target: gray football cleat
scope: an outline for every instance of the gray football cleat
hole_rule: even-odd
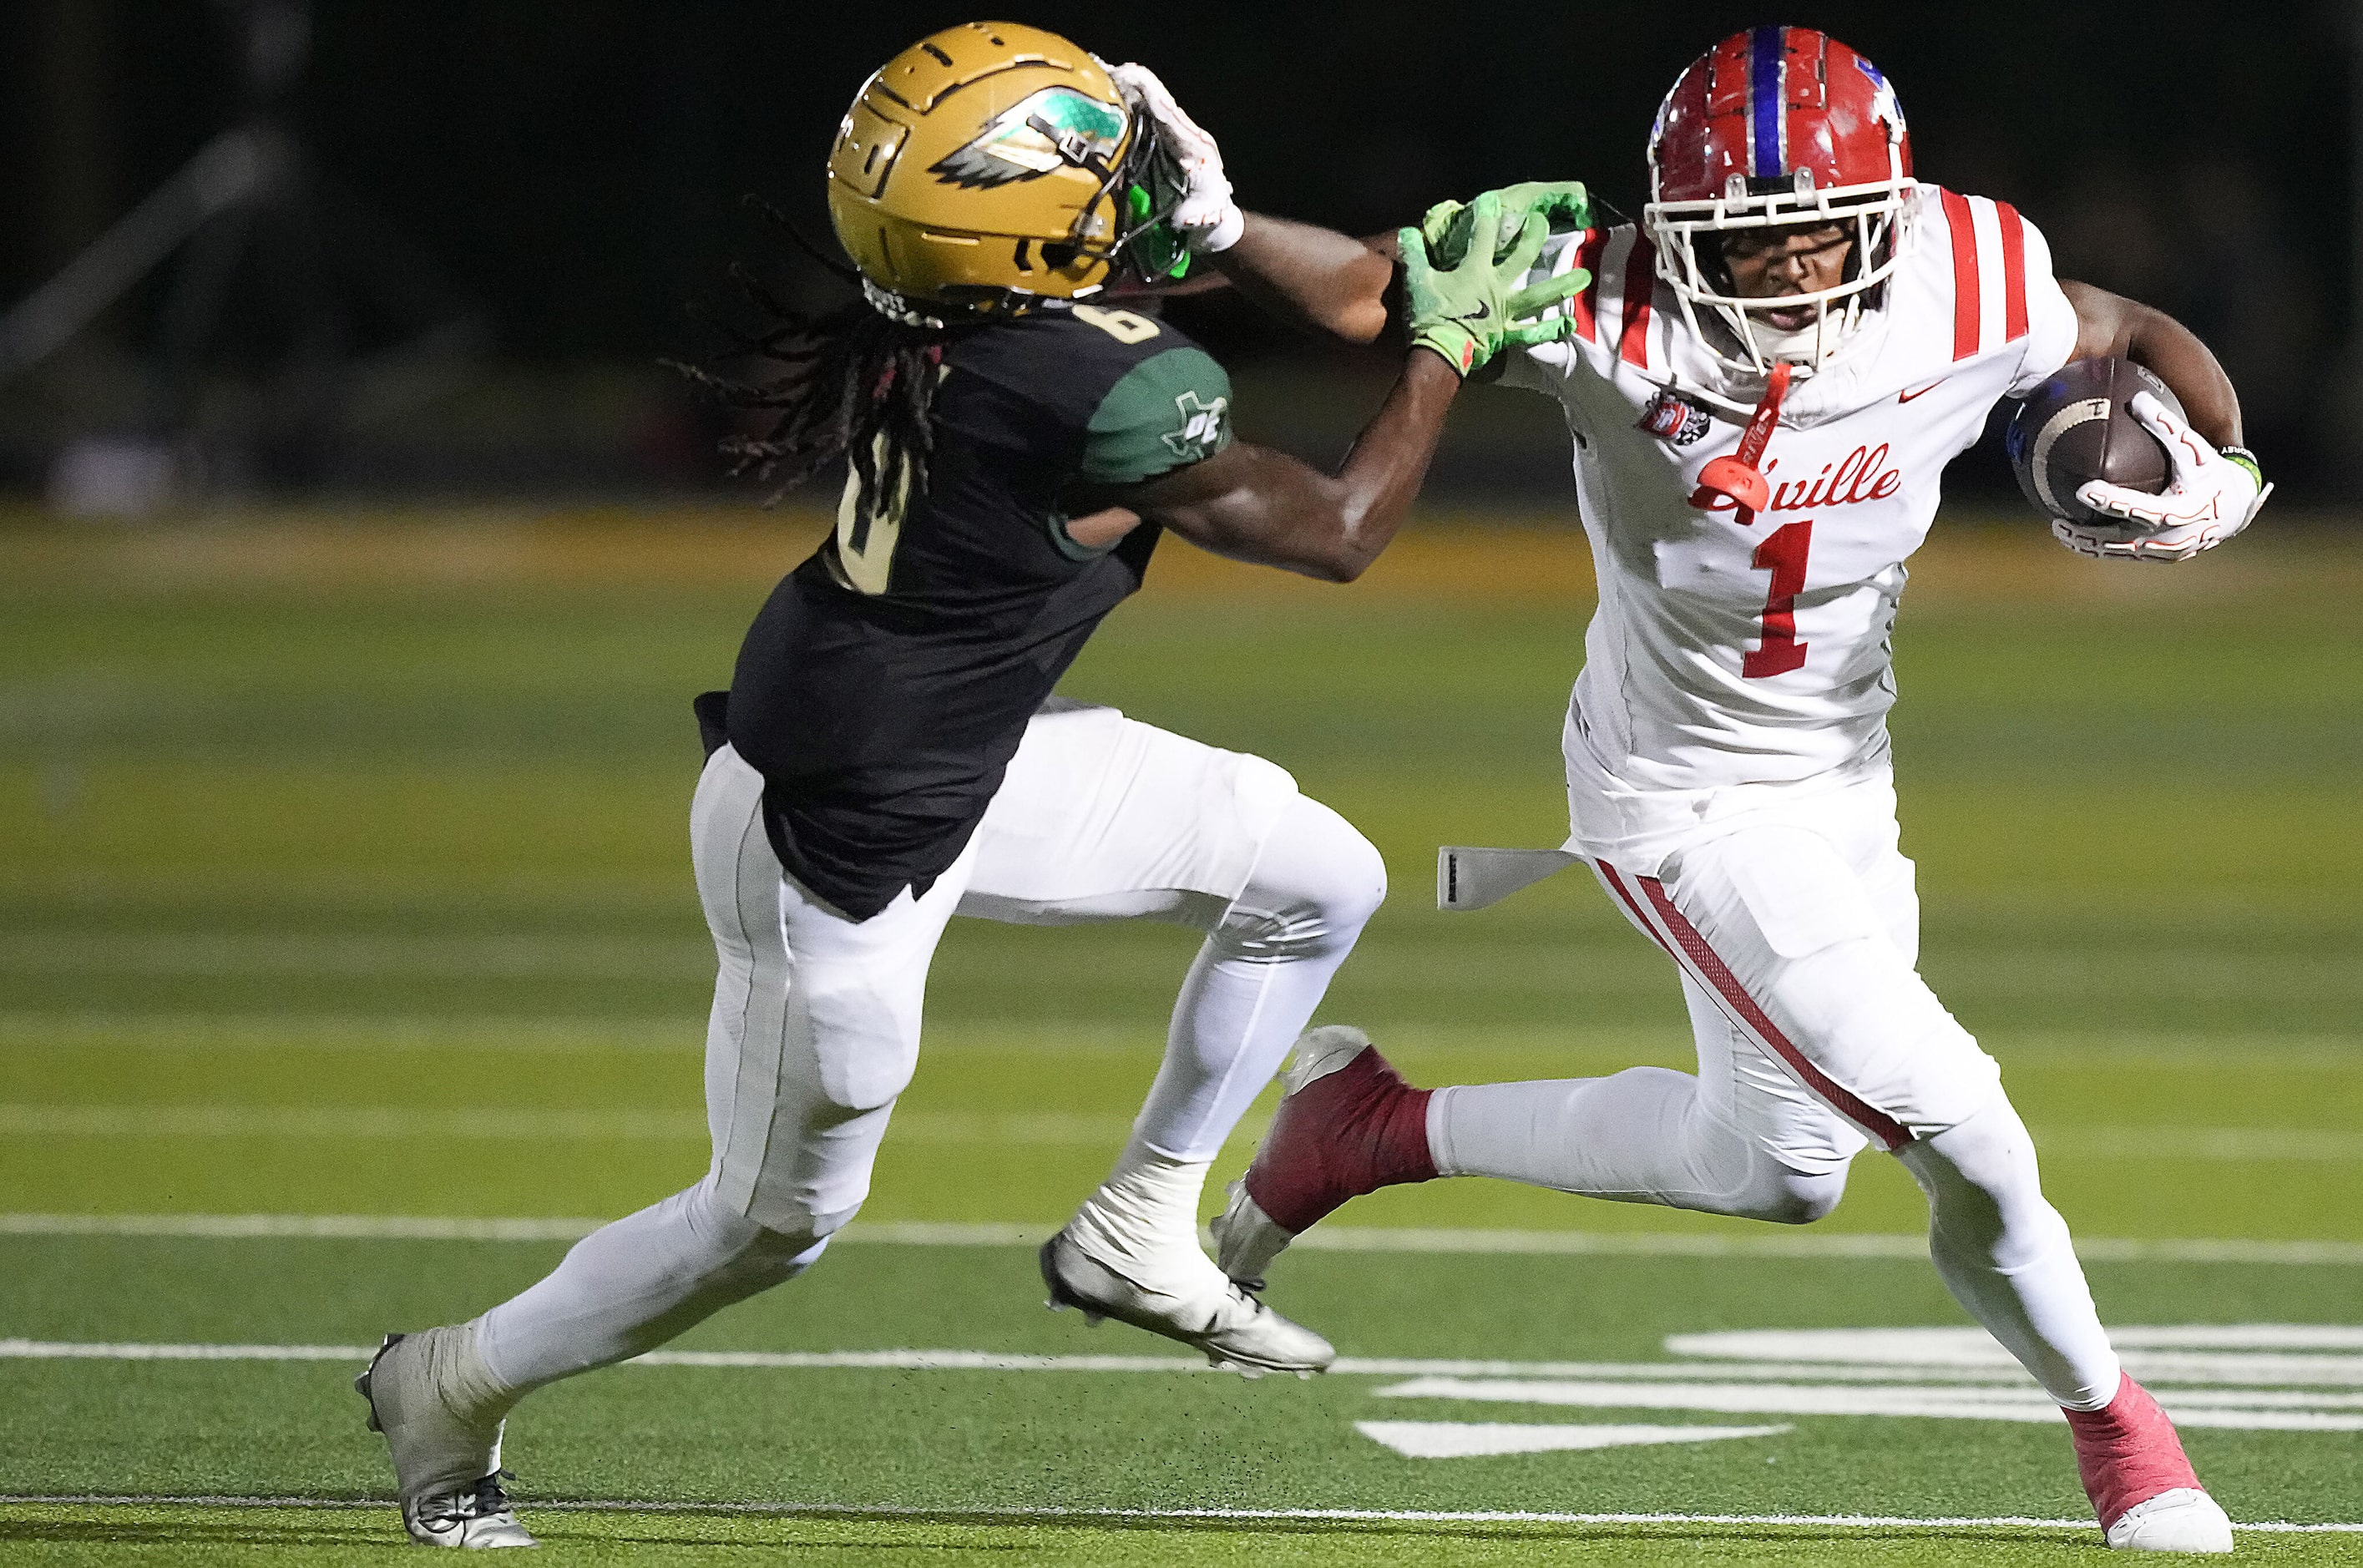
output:
[[[1039,1262],[1051,1309],[1080,1309],[1092,1324],[1109,1318],[1179,1341],[1206,1354],[1212,1365],[1253,1375],[1284,1371],[1304,1376],[1326,1370],[1337,1356],[1334,1348],[1317,1333],[1290,1320],[1209,1267],[1221,1284],[1203,1297],[1190,1299],[1138,1283],[1084,1253],[1063,1229],[1039,1250]]]
[[[435,1547],[476,1550],[536,1547],[540,1543],[518,1524],[501,1482],[506,1471],[485,1475],[471,1488],[406,1498],[403,1502],[404,1521],[413,1542]]]
[[[369,1407],[368,1427],[385,1435],[394,1465],[405,1526],[412,1540],[428,1546],[475,1550],[537,1546],[538,1542],[518,1524],[501,1483],[500,1444],[506,1402],[490,1399],[498,1409],[471,1409],[453,1403],[453,1387],[490,1388],[490,1380],[474,1351],[471,1329],[463,1325],[388,1336],[353,1385]]]
[[[1271,1262],[1294,1240],[1295,1235],[1272,1222],[1248,1191],[1243,1177],[1228,1184],[1226,1207],[1208,1226],[1216,1246],[1216,1261],[1225,1274],[1249,1289],[1262,1289]]]

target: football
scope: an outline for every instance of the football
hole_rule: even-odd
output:
[[[2166,449],[2134,416],[2127,406],[2136,395],[2148,390],[2180,418],[2184,413],[2173,393],[2152,372],[2127,360],[2113,357],[2074,361],[2022,401],[2007,428],[2005,447],[2025,497],[2044,514],[2073,522],[2113,526],[2117,520],[2102,517],[2076,500],[2077,490],[2089,481],[2099,480],[2151,494],[2164,490],[2171,475]]]

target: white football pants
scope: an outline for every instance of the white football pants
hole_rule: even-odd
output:
[[[2061,1218],[2043,1196],[2031,1140],[2002,1090],[1998,1067],[1917,976],[1918,909],[1912,862],[1899,852],[1892,784],[1884,776],[1723,818],[1662,856],[1653,875],[1636,875],[1604,854],[1591,861],[1611,900],[1676,962],[1695,1035],[1697,1074],[1641,1066],[1604,1078],[1439,1089],[1429,1103],[1430,1141],[1440,1174],[1488,1174],[1588,1195],[1797,1224],[1820,1218],[1837,1204],[1851,1158],[1873,1140],[1901,1158],[1931,1200],[1931,1254],[1950,1292],[2065,1406],[2097,1409],[2114,1395],[2119,1373]]]
[[[1148,917],[1206,932],[1173,1012],[1164,1060],[1135,1126],[1134,1144],[1178,1160],[1209,1160],[1276,1070],[1386,891],[1383,863],[1368,841],[1332,810],[1299,795],[1286,772],[1263,760],[1205,746],[1101,708],[1055,702],[1036,717],[980,827],[957,862],[919,897],[907,890],[871,920],[849,920],[785,876],[761,825],[761,777],[726,745],[707,762],[692,809],[693,848],[698,885],[720,962],[704,1066],[713,1164],[702,1183],[586,1237],[549,1277],[479,1318],[479,1345],[496,1381],[519,1390],[649,1350],[723,1307],[800,1273],[860,1207],[894,1102],[916,1066],[926,968],[953,913],[1037,925]]]

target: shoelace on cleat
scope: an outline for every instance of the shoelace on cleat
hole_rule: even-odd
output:
[[[484,1518],[512,1511],[512,1503],[501,1482],[517,1478],[515,1473],[503,1468],[480,1479],[471,1490],[458,1491],[422,1501],[416,1511],[421,1522],[431,1525],[463,1521],[473,1518]]]

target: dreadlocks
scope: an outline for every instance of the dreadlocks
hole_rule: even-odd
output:
[[[733,435],[720,441],[734,476],[749,473],[773,486],[764,504],[773,504],[837,460],[849,461],[858,480],[865,522],[889,503],[881,476],[892,475],[896,497],[924,494],[934,439],[930,416],[949,334],[941,325],[892,317],[862,298],[821,315],[786,306],[744,267],[733,264],[732,276],[770,325],[753,337],[724,326],[735,343],[708,363],[754,361],[757,374],[733,378],[696,365],[667,361],[727,407],[753,411],[761,417],[755,432]],[[860,275],[824,256],[768,206],[764,208],[800,245],[845,280],[858,283]]]

